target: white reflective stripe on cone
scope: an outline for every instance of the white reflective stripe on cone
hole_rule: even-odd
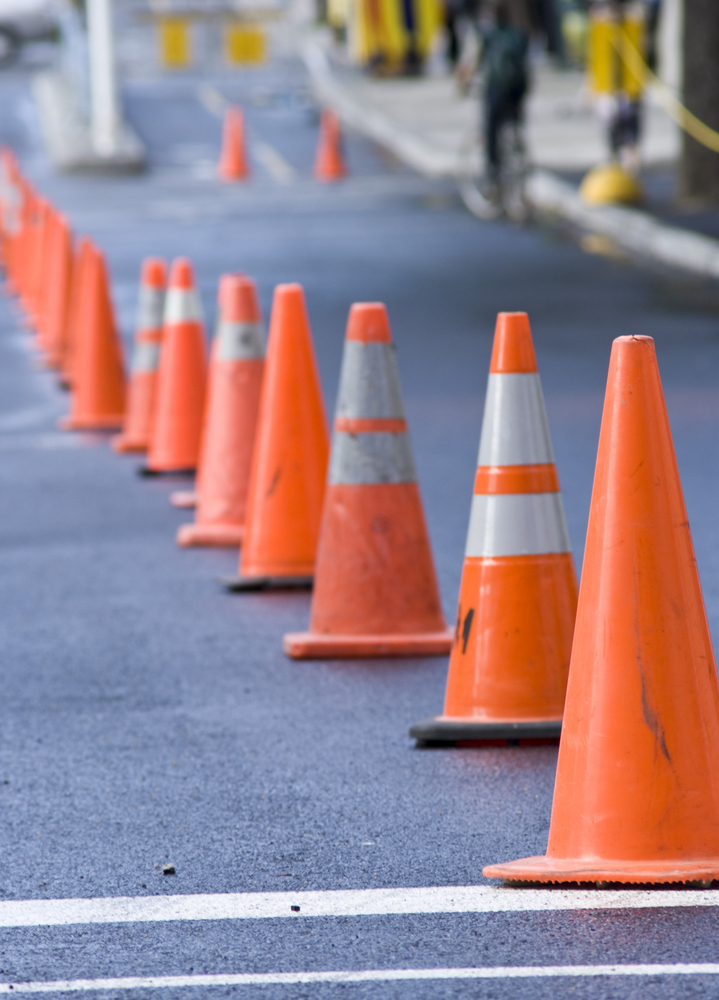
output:
[[[202,312],[198,294],[195,289],[169,288],[165,300],[164,323],[176,323],[202,321]]]
[[[134,345],[132,361],[132,372],[149,372],[156,371],[159,365],[160,351],[160,342],[138,341]]]
[[[218,350],[217,356],[219,360],[228,361],[259,359],[264,358],[264,338],[263,327],[261,323],[237,322],[221,320],[217,328]]]
[[[360,419],[404,419],[404,412],[394,344],[383,342],[364,342],[345,340],[336,414],[337,418]]]
[[[560,492],[559,493],[517,494],[473,495],[465,557],[516,556],[571,552]]]
[[[163,324],[163,316],[165,300],[165,289],[146,286],[140,286],[136,330],[153,330],[160,329]]]
[[[342,431],[334,431],[329,470],[329,483],[351,485],[412,482],[416,480],[416,473],[409,436],[406,432],[393,433],[389,432],[350,433]]]
[[[553,463],[554,460],[539,373],[490,374],[488,383],[478,460],[479,466],[523,465]]]

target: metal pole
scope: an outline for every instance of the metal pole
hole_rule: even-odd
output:
[[[112,155],[118,151],[121,125],[113,41],[112,9],[111,0],[87,0],[87,15],[90,73],[91,130],[93,148],[98,155]]]

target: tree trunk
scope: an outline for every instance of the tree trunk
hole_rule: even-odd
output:
[[[683,54],[684,76],[683,100],[686,106],[698,119],[719,132],[719,0],[684,0],[684,35]],[[680,168],[679,189],[681,197],[704,202],[719,202],[719,154],[708,149],[684,133]]]

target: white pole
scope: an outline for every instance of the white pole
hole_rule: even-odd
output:
[[[98,155],[111,155],[118,151],[121,125],[113,42],[113,32],[111,0],[87,0],[86,6],[88,30],[90,77],[91,131],[93,148]]]
[[[682,54],[683,36],[683,0],[663,0],[660,15],[658,34],[658,74],[661,79],[673,92],[681,97],[683,78]]]

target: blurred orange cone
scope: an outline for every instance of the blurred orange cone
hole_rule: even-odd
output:
[[[14,229],[13,220],[15,197],[15,178],[16,162],[12,151],[6,147],[0,147],[0,264],[7,268],[8,260],[8,251]]]
[[[198,499],[195,523],[181,526],[176,540],[180,546],[238,546],[244,537],[248,485],[257,421],[264,365],[264,340],[260,311],[254,282],[240,275],[224,275],[221,279],[219,296],[220,318],[213,348],[198,476]]]
[[[23,278],[20,295],[26,314],[25,325],[30,328],[36,328],[38,316],[38,294],[40,286],[44,237],[46,229],[45,224],[48,205],[46,201],[34,192],[29,204],[26,250],[24,256]]]
[[[67,220],[59,213],[55,219],[52,238],[52,254],[48,278],[47,311],[45,326],[46,361],[49,367],[57,368],[61,366],[65,347],[64,338],[67,325],[72,281],[72,235]]]
[[[2,173],[2,198],[0,226],[3,235],[0,241],[0,261],[6,271],[8,286],[11,291],[17,291],[13,277],[16,251],[22,219],[22,191],[20,183],[20,173],[17,161],[11,150],[4,148],[0,157],[0,169]]]
[[[284,650],[292,658],[447,655],[453,635],[446,627],[403,408],[394,348],[385,307],[381,304],[354,304],[349,314],[326,496],[323,511],[309,632],[284,636]]]
[[[126,412],[122,433],[112,439],[112,447],[119,452],[141,452],[148,449],[154,414],[157,380],[161,346],[166,278],[166,265],[163,259],[147,258],[142,263],[140,283],[137,324]]]
[[[547,851],[546,855],[485,867],[485,877],[534,882],[705,883],[719,879],[719,682],[652,338],[625,336],[614,340],[601,429]]]
[[[27,297],[30,263],[35,235],[35,209],[36,195],[31,186],[24,177],[20,175],[19,180],[20,199],[19,222],[17,237],[14,245],[12,280],[14,293],[18,296],[23,307],[27,309]]]
[[[185,258],[178,258],[172,264],[166,299],[154,419],[150,440],[147,465],[139,471],[145,475],[173,472],[187,473],[194,471],[197,465],[201,435],[207,366],[205,339],[200,303],[191,262]]]
[[[60,384],[66,388],[71,388],[74,380],[74,367],[76,362],[82,319],[86,312],[85,301],[89,287],[85,276],[94,247],[89,239],[81,237],[78,241],[73,257],[67,315],[60,348]]]
[[[31,280],[31,320],[36,332],[35,347],[43,353],[46,349],[45,323],[46,317],[46,300],[49,278],[52,243],[54,212],[50,204],[44,199],[40,199],[38,205],[38,225]]]
[[[242,109],[235,106],[229,106],[225,113],[221,154],[218,166],[218,175],[221,180],[228,182],[243,180],[249,177],[250,171],[246,151],[244,120]]]
[[[326,182],[330,182],[340,180],[346,176],[348,171],[344,159],[342,149],[342,140],[339,121],[335,113],[325,108],[321,114],[319,139],[314,168],[314,174],[317,179]]]
[[[230,590],[241,590],[312,585],[328,460],[329,438],[321,390],[302,287],[296,283],[275,288],[257,430],[249,485],[245,536],[241,555],[238,579],[226,582]]]
[[[444,742],[557,738],[560,734],[577,600],[577,585],[528,318],[525,313],[501,313],[498,317],[485,408],[456,623],[455,639],[450,660],[444,714],[413,725],[409,735],[423,742]]]
[[[97,248],[91,247],[83,272],[83,288],[80,298],[80,315],[75,333],[71,411],[69,417],[60,420],[60,426],[65,429],[113,429],[122,425],[125,399],[125,380],[121,347],[116,328],[109,292],[107,273],[103,255]]]

